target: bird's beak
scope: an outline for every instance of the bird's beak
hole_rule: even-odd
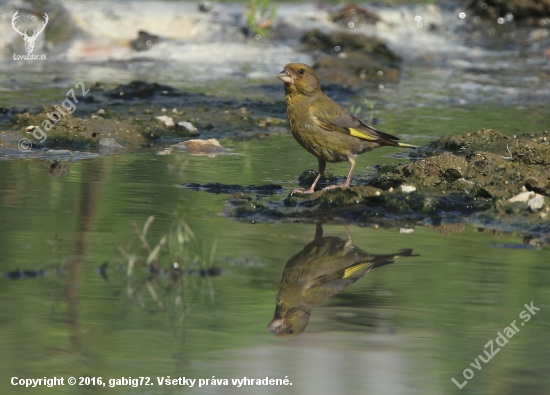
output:
[[[294,79],[290,72],[286,67],[282,72],[277,75],[277,77],[285,83],[289,83],[292,84],[294,83]]]
[[[278,319],[274,319],[269,323],[268,328],[272,333],[277,334],[278,330],[283,324],[284,320],[281,318],[276,318]]]

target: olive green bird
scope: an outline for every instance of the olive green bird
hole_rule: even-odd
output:
[[[349,232],[346,227],[347,239],[331,236],[323,237],[323,230],[321,225],[317,225],[315,238],[298,253],[289,259],[285,267],[279,287],[274,316],[267,328],[277,336],[282,337],[291,337],[301,334],[308,324],[313,308],[358,280],[372,269],[392,263],[397,257],[404,257],[419,256],[412,254],[412,249],[403,250],[397,253],[384,255],[372,255],[354,246]]]
[[[345,182],[338,185],[331,185],[324,189],[349,188],[351,176],[355,165],[355,156],[364,153],[380,146],[391,146],[409,148],[418,148],[416,146],[399,142],[397,137],[378,131],[351,114],[323,93],[321,89],[319,79],[311,67],[300,63],[288,63],[277,77],[284,82],[286,107],[292,133],[298,143],[318,159],[318,165],[319,173],[309,189],[295,189],[291,193],[313,193],[316,185],[324,173],[327,161],[333,163],[345,161],[350,162],[350,169]]]

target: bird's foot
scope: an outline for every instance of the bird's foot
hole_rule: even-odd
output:
[[[296,193],[301,194],[310,194],[314,192],[314,189],[312,188],[308,188],[310,189],[295,189],[291,192],[291,196],[292,195]]]
[[[328,186],[323,189],[325,191],[333,189],[340,188],[344,189],[349,188],[349,184],[345,183],[343,184],[337,184]]]

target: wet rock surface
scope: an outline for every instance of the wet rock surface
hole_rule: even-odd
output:
[[[330,17],[332,21],[346,27],[352,28],[360,25],[375,24],[380,21],[381,21],[381,17],[373,11],[366,8],[361,7],[355,4],[346,4],[339,9],[334,11],[330,13]]]
[[[138,33],[138,37],[130,43],[132,48],[137,51],[144,51],[150,49],[152,45],[153,45],[162,40],[162,38],[158,36],[149,33],[145,31],[140,30]]]
[[[525,21],[536,19],[541,19],[550,17],[550,0],[485,0],[483,1],[476,1],[468,2],[468,8],[477,15],[496,21],[499,17],[508,19],[513,18],[514,20]]]
[[[380,166],[372,175],[360,180],[360,184],[346,189],[319,190],[309,195],[299,194],[289,195],[283,202],[244,194],[233,195],[227,202],[226,214],[240,219],[258,221],[273,220],[314,222],[321,221],[355,223],[366,226],[393,226],[410,227],[418,224],[449,227],[453,224],[467,222],[481,226],[510,231],[523,232],[534,237],[548,237],[550,230],[547,201],[550,197],[550,166],[546,153],[550,145],[546,138],[547,132],[537,135],[507,136],[491,129],[455,136],[448,136],[410,153],[416,159],[412,163]],[[309,170],[300,177],[307,183],[317,172]],[[527,199],[514,199],[518,194],[529,192]]]
[[[312,51],[319,51],[324,54],[312,65],[320,79],[325,83],[355,86],[368,82],[382,81],[396,83],[399,77],[401,57],[388,48],[382,39],[361,34],[338,31],[326,33],[316,29],[311,29],[301,38],[305,49]]]

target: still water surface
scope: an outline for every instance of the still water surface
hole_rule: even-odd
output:
[[[550,327],[550,276],[548,249],[525,248],[520,235],[500,234],[457,225],[460,233],[442,234],[431,228],[417,226],[413,232],[349,226],[350,240],[343,225],[323,224],[323,242],[313,243],[317,226],[298,223],[252,223],[237,221],[222,214],[227,196],[178,188],[181,183],[281,184],[287,191],[273,198],[284,199],[301,171],[315,167],[314,159],[285,133],[262,140],[241,141],[221,140],[233,153],[213,158],[190,156],[180,151],[164,157],[149,153],[106,156],[73,164],[68,174],[52,177],[35,161],[0,161],[0,268],[5,275],[1,278],[0,297],[2,393],[29,394],[29,389],[9,385],[12,377],[28,378],[81,376],[102,377],[109,387],[108,379],[150,377],[154,386],[108,388],[111,394],[239,394],[334,394],[542,394],[550,392],[550,352],[547,340]],[[357,273],[355,284],[323,283],[334,295],[326,300],[317,297],[305,332],[290,338],[277,338],[266,328],[273,318],[279,287],[287,262],[298,260],[304,273],[311,269],[304,256],[338,261],[351,250],[370,263],[373,255],[393,254],[411,248],[413,256],[404,256],[365,274],[348,270],[347,277]],[[150,250],[167,234],[155,275],[144,267],[149,254],[136,233],[154,215],[145,238]],[[230,386],[158,386],[157,377],[203,379],[228,379]],[[515,319],[518,330],[488,363],[481,362],[487,342],[496,339]],[[358,174],[375,164],[398,160],[387,156],[392,150],[380,149],[359,158]],[[34,390],[45,394],[106,393],[104,387],[67,386]],[[288,379],[293,386],[233,386],[230,379]],[[519,316],[531,302],[540,310],[526,322]],[[418,114],[412,122],[433,124],[433,116]],[[474,375],[460,391],[451,379],[463,385],[465,368]],[[328,166],[335,174],[346,174],[346,164]],[[501,122],[522,123],[512,114],[508,121],[501,110]],[[136,256],[136,264],[129,273],[128,256]],[[200,276],[196,271],[214,267],[209,276]],[[184,222],[193,231],[194,239],[182,228]],[[406,113],[398,120],[389,124],[406,124]],[[537,109],[527,115],[535,125]],[[178,261],[179,276],[169,270]],[[287,278],[286,287],[300,287]],[[421,135],[410,142],[423,143]],[[477,357],[481,371],[474,367]]]

